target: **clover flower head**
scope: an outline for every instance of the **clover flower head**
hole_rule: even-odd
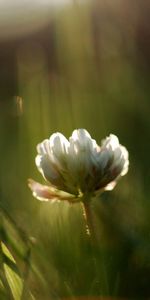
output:
[[[35,197],[41,200],[66,200],[72,203],[82,201],[84,195],[91,194],[89,195],[94,196],[106,190],[112,190],[115,186],[119,178],[127,173],[129,165],[128,152],[124,146],[120,145],[117,136],[111,134],[102,141],[100,146],[97,145],[96,141],[92,139],[89,133],[84,129],[77,129],[73,131],[72,135],[68,140],[60,133],[55,133],[51,135],[49,139],[45,139],[42,143],[38,144],[37,149],[37,155],[35,161],[38,169],[44,178],[50,185],[43,185],[30,179],[29,181],[29,185]]]

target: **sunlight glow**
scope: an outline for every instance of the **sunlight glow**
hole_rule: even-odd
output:
[[[33,1],[27,0],[21,0],[23,1],[16,0],[12,1],[8,0],[1,0],[0,3],[0,39],[6,38],[12,36],[16,36],[28,33],[39,29],[44,26],[49,22],[52,15],[55,9],[61,9],[63,6],[67,5],[79,4],[85,0],[31,0]]]

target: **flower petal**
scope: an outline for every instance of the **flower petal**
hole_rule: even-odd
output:
[[[42,155],[44,156],[37,155],[35,161],[38,168],[41,173],[45,179],[49,181],[51,183],[55,185],[55,184],[60,182],[61,185],[61,177],[57,169],[53,164],[53,163],[48,155]]]
[[[38,200],[45,201],[53,200],[54,198],[54,189],[49,187],[50,186],[43,185],[31,179],[28,180],[28,185],[32,192],[34,197],[38,199]]]
[[[113,181],[111,182],[105,186],[104,190],[106,191],[110,191],[113,190],[117,183],[117,181]]]
[[[47,140],[46,138],[43,142],[37,145],[37,150],[38,154],[42,155],[49,154],[50,156],[50,146],[48,138]]]
[[[75,130],[74,130],[71,137],[74,141],[74,142],[78,141],[83,147],[86,146],[88,141],[91,140],[91,137],[87,130],[83,129],[77,129]]]
[[[53,153],[58,159],[62,157],[61,156],[66,154],[67,152],[67,151],[69,144],[68,140],[67,140],[63,134],[59,133],[54,133],[50,138],[49,143],[50,141],[50,146],[51,150]]]
[[[123,168],[121,172],[121,176],[123,176],[127,174],[129,167],[129,154],[127,150],[124,146],[121,146],[122,151],[122,155],[124,159],[124,164]]]
[[[67,193],[63,191],[60,191],[51,186],[49,186],[43,185],[37,182],[32,179],[28,179],[28,185],[32,192],[34,197],[39,200],[42,201],[51,201],[60,200],[67,201],[71,203],[75,203],[80,201],[80,198],[78,198],[71,194]]]
[[[114,159],[112,164],[110,168],[110,170],[111,170],[113,174],[115,172],[112,170],[115,170],[116,174],[116,176],[121,175],[119,176],[124,176],[128,171],[129,164],[128,153],[128,152],[124,146],[120,145],[114,152]]]
[[[84,129],[77,129],[79,130],[74,130],[72,135],[69,139],[70,145],[68,149],[67,160],[67,166],[69,174],[73,174],[73,181],[75,186],[82,191],[86,189],[87,185],[87,181],[85,179],[91,172],[91,171],[93,164],[93,154],[95,150],[97,145],[95,141],[91,139],[91,137],[88,132]]]
[[[112,161],[113,157],[112,151],[109,151],[106,147],[106,149],[100,151],[97,156],[98,157],[97,162],[98,165],[100,170],[101,170],[102,173],[104,173],[105,169],[111,161]]]
[[[110,134],[108,138],[107,136],[106,139],[102,140],[102,147],[104,147],[108,149],[111,149],[113,152],[119,145],[119,141],[117,137],[118,136],[113,135],[115,134]]]

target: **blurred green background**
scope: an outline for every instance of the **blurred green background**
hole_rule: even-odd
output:
[[[0,154],[1,159],[0,178],[1,234],[1,239],[13,255],[20,273],[25,279],[27,288],[36,300],[58,299],[75,296],[106,295],[136,299],[150,297],[150,191],[149,187],[150,175],[149,161],[150,145],[150,108],[149,104],[150,90],[150,32],[149,19],[150,5],[148,1],[110,0],[94,0],[85,2],[73,1],[69,3],[53,6],[46,4],[42,6],[35,2],[20,6],[14,5],[7,16],[9,4],[1,4],[1,14],[4,18],[0,30]],[[105,193],[93,203],[101,244],[101,250],[93,254],[85,229],[85,225],[80,204],[72,205],[65,203],[49,203],[39,202],[33,198],[27,184],[27,178],[33,178],[38,181],[43,181],[35,166],[36,145],[54,132],[60,131],[68,138],[75,128],[86,128],[98,143],[110,133],[116,134],[122,144],[126,146],[130,155],[130,171],[118,184],[112,192]],[[1,299],[9,299],[7,293],[2,293]]]

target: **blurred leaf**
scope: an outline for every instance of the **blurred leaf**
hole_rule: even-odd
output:
[[[35,298],[30,292],[30,298],[31,300],[35,300]]]
[[[14,299],[16,300],[20,300],[21,298],[23,287],[23,282],[18,274],[17,269],[16,263],[12,255],[8,249],[5,245],[6,244],[2,243],[2,249],[4,256],[4,269],[6,277],[12,293]]]
[[[3,284],[0,278],[0,291],[5,289]]]
[[[0,280],[0,299],[3,300],[8,299],[6,293],[6,289],[1,279]]]
[[[6,208],[0,203],[0,209],[3,216],[4,216],[3,221],[3,228],[1,225],[0,232],[1,238],[2,240],[5,244],[5,246],[8,242],[9,244],[15,253],[19,258],[24,259],[26,255],[27,247],[28,249],[27,243],[28,245],[28,239],[25,233],[24,232],[18,225],[8,212]]]
[[[9,269],[10,267],[19,277],[19,272],[15,262],[10,259],[7,255],[6,256],[4,252],[3,255],[3,259],[4,265],[5,263],[8,267],[9,265]]]

